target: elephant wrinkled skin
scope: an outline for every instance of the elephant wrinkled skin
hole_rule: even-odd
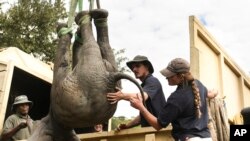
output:
[[[136,80],[129,76],[118,72],[115,58],[109,43],[107,20],[108,12],[103,9],[96,9],[89,12],[87,11],[83,11],[77,14],[75,21],[79,26],[77,33],[78,40],[75,40],[73,47],[73,54],[70,48],[72,35],[70,33],[59,36],[59,41],[54,66],[54,76],[51,91],[51,104],[49,113],[46,117],[42,119],[40,123],[28,141],[81,141],[76,135],[73,128],[87,127],[90,126],[108,121],[113,115],[118,105],[109,103],[106,98],[106,93],[111,92],[115,92],[115,88],[119,85],[120,79],[127,79],[135,83],[142,94],[142,89]],[[92,32],[92,19],[94,19],[97,33],[97,42],[95,39]],[[58,26],[58,31],[65,27],[65,25]]]

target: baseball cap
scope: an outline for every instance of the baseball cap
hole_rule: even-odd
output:
[[[163,76],[167,77],[167,78],[175,75],[179,73],[185,72],[189,72],[190,68],[190,66],[189,62],[182,58],[176,58],[172,60],[171,60],[166,68],[162,69],[160,72]]]

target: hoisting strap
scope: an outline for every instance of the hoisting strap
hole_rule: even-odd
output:
[[[99,27],[106,27],[107,25],[107,18],[99,18],[101,19],[96,19],[95,21],[95,25]]]
[[[72,30],[73,29],[64,27],[60,29],[58,33],[58,37],[60,38],[62,36],[72,32]]]
[[[69,28],[71,28],[74,21],[74,18],[77,5],[78,3],[78,10],[81,11],[82,11],[83,7],[83,0],[71,0],[69,12],[67,25],[68,25]]]

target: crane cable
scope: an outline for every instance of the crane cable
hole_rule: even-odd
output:
[[[59,38],[60,36],[65,35],[72,32],[73,31],[72,27],[74,20],[75,13],[77,5],[78,5],[79,11],[82,11],[83,7],[82,9],[83,5],[83,0],[71,0],[70,3],[69,13],[68,16],[67,27],[65,27],[61,28],[59,32],[58,33]]]
[[[83,7],[83,0],[71,0],[70,5],[69,13],[68,18],[67,24],[68,28],[64,27],[58,32],[58,35],[59,37],[68,33],[72,32],[72,27],[74,20],[75,13],[77,5],[78,5],[78,11],[82,11]],[[94,7],[94,0],[89,0],[89,11],[93,9]],[[96,0],[96,4],[98,9],[100,9],[100,1],[98,0]]]
[[[74,18],[77,5],[78,4],[79,11],[82,11],[83,7],[82,9],[83,5],[83,0],[71,0],[70,5],[69,13],[68,20],[67,25],[68,23],[68,27],[72,27],[73,21],[74,23]]]

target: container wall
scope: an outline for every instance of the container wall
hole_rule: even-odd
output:
[[[250,107],[250,82],[249,78],[227,53],[223,49],[203,26],[194,16],[190,16],[189,20],[190,30],[190,55],[191,71],[195,77],[199,79],[206,85],[208,89],[219,89],[219,97],[225,98],[226,108],[229,109],[227,114],[229,118],[233,118],[237,114],[245,107]]]
[[[159,131],[157,131],[151,127],[146,127],[148,128],[134,128],[121,131],[117,133],[113,131],[107,132],[98,133],[82,134],[78,135],[81,140],[84,141],[174,141],[174,140],[171,136],[171,129],[169,128],[163,129]]]
[[[3,62],[0,62],[0,132],[2,128],[4,123],[6,112],[9,95],[8,94],[10,90],[11,81],[12,77],[13,69],[13,64],[11,62],[7,63]]]

